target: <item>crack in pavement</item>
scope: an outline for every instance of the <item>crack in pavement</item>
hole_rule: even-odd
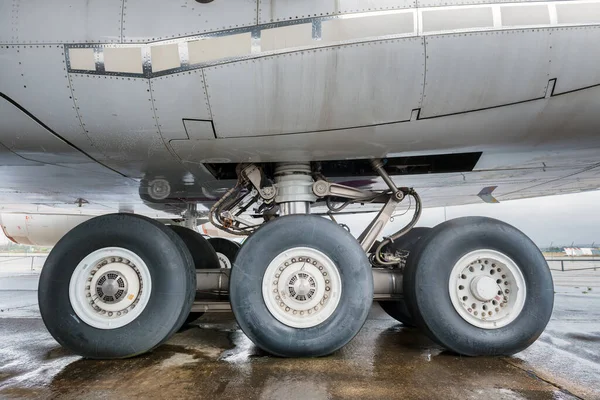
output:
[[[547,383],[552,386],[556,388],[561,392],[580,400],[585,400],[584,398],[577,395],[573,393],[566,388],[557,383],[550,380],[539,375],[532,370],[525,368],[511,360],[507,358],[502,357],[501,360],[514,367],[518,369],[523,371],[534,378]]]

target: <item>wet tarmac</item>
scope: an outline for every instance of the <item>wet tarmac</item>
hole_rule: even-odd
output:
[[[47,332],[37,310],[35,287],[37,283],[36,274],[0,275],[0,398],[63,398],[67,399],[174,398],[325,399],[347,398],[464,399],[600,399],[600,271],[586,281],[590,287],[557,286],[555,310],[551,322],[542,337],[528,349],[512,357],[488,358],[461,357],[445,351],[416,330],[399,325],[375,305],[364,328],[351,343],[331,356],[311,359],[287,359],[269,356],[255,347],[238,328],[230,314],[206,315],[151,353],[128,360],[110,361],[84,360],[60,347]]]

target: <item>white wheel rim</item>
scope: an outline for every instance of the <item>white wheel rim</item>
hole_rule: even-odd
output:
[[[325,254],[315,249],[303,247],[297,247],[285,251],[273,259],[267,268],[263,277],[262,292],[265,303],[271,314],[280,322],[288,326],[296,328],[309,328],[317,325],[328,319],[334,312],[339,304],[342,288],[340,274],[334,262]]]
[[[116,247],[109,247],[92,252],[77,265],[71,277],[69,288],[69,297],[71,305],[76,314],[84,323],[99,329],[114,329],[122,327],[134,321],[144,310],[149,300],[151,291],[151,277],[147,266],[138,255],[127,249]]]
[[[224,253],[216,252],[219,262],[221,268],[226,268],[230,269],[231,267],[231,263],[228,257],[223,254]]]
[[[465,255],[456,263],[451,272],[449,286],[449,292],[452,304],[459,315],[470,324],[485,329],[498,329],[511,323],[519,316],[524,306],[526,295],[526,285],[522,272],[514,261],[502,253],[492,250],[483,249],[473,251]]]

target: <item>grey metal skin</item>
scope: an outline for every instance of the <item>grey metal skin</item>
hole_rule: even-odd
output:
[[[232,269],[206,269],[204,270],[196,270],[197,282],[197,287],[196,298],[191,310],[194,312],[225,312],[230,311],[228,300],[229,277]],[[377,268],[373,268],[374,300],[379,301],[392,300],[402,298],[403,290],[403,278],[402,271],[397,269]]]
[[[86,200],[85,208],[99,214],[123,209],[156,217],[180,214],[188,198],[210,206],[233,182],[216,179],[203,163],[274,162],[301,162],[481,151],[482,155],[473,171],[394,177],[397,186],[414,187],[421,192],[426,207],[481,202],[476,195],[484,187],[497,186],[493,196],[500,201],[600,188],[600,89],[599,54],[594,50],[600,40],[600,3],[596,1],[505,1],[425,0],[322,1],[246,0],[183,4],[156,0],[31,2],[18,0],[0,5],[0,203],[16,211],[29,211],[32,205],[75,211]],[[173,190],[169,197],[148,206],[139,196],[147,181],[167,178]],[[383,181],[375,179],[370,188],[385,188]]]

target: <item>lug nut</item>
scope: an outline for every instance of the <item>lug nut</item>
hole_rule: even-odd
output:
[[[288,312],[290,311],[290,308],[289,307],[285,307],[285,311]]]

